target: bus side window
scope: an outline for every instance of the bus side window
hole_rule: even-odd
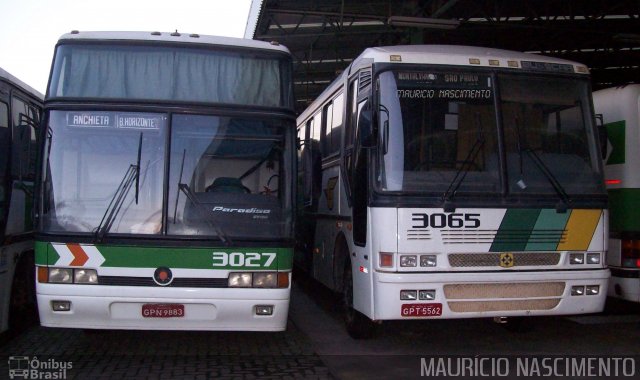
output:
[[[348,187],[347,191],[349,199],[350,197],[353,177],[352,173],[354,141],[355,137],[355,127],[357,124],[357,101],[358,79],[356,78],[349,85],[348,99],[346,103],[347,107],[347,116],[345,119],[345,123],[344,127],[345,131],[344,144],[344,168],[347,180]]]
[[[9,161],[8,153],[10,150],[10,135],[9,122],[8,105],[4,102],[0,102],[0,179],[4,179],[6,172],[6,167]]]
[[[304,202],[305,206],[313,206],[319,195],[321,186],[320,144],[320,132],[321,112],[319,112],[306,122],[307,137],[302,149],[301,156],[302,185]]]
[[[36,124],[39,120],[39,115],[37,109],[21,99],[14,96],[12,99],[11,110],[13,126],[12,127],[13,134],[12,143],[13,148],[12,157],[12,173],[15,178],[24,179],[33,179],[35,175],[36,157],[37,148],[36,147]]]
[[[341,93],[333,99],[331,103],[327,104],[324,108],[325,119],[326,123],[323,135],[322,142],[323,158],[331,156],[339,152],[340,147],[343,123],[342,121],[343,115],[344,102],[342,93]]]
[[[5,212],[5,183],[6,183],[5,179],[9,159],[10,137],[8,104],[0,101],[0,236],[4,236]]]

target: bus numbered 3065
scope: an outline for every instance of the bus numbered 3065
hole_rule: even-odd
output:
[[[343,295],[347,330],[355,338],[371,337],[376,323],[384,320],[491,317],[523,321],[518,317],[599,312],[603,309],[610,272],[604,265],[608,234],[607,196],[590,92],[588,69],[579,63],[524,53],[471,47],[420,45],[368,48],[298,117],[300,205],[297,227],[298,244],[294,261],[313,278]]]
[[[181,33],[72,32],[61,37],[56,47],[45,104],[42,152],[43,160],[39,178],[36,255],[38,307],[42,326],[96,329],[230,330],[281,331],[285,329],[289,304],[293,247],[295,135],[291,74],[292,60],[286,47],[256,41]]]

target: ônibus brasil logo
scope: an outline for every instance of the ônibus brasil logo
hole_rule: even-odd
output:
[[[67,371],[72,369],[73,365],[71,361],[61,361],[54,359],[40,360],[36,357],[20,356],[10,356],[8,360],[9,370],[9,378],[14,379],[18,378],[25,379],[66,379],[68,374]]]

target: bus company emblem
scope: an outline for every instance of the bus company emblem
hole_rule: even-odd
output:
[[[166,267],[160,267],[155,270],[153,277],[154,282],[159,285],[161,286],[165,286],[169,285],[172,281],[173,277],[172,273],[170,269]]]
[[[499,265],[504,268],[510,268],[514,266],[515,262],[513,253],[501,253],[500,256],[499,261]]]

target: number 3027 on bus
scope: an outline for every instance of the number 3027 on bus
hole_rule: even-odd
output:
[[[401,315],[404,317],[433,317],[442,315],[442,303],[429,303],[427,304],[401,304]]]

